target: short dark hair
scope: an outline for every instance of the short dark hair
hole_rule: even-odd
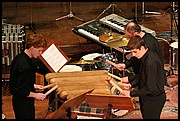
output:
[[[134,36],[131,38],[130,39],[127,46],[127,49],[131,50],[132,49],[140,49],[141,46],[144,46],[146,49],[147,47],[145,44],[144,39],[139,36],[135,35],[137,36]]]

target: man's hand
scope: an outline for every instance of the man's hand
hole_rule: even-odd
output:
[[[121,71],[123,71],[125,69],[126,65],[123,63],[119,63],[117,64],[116,64],[115,68],[116,68]]]
[[[34,84],[34,89],[35,87],[36,92],[40,92],[44,91],[44,87],[45,86],[41,85]]]
[[[124,89],[130,89],[131,88],[131,84],[129,83],[119,83],[119,86]]]
[[[46,95],[42,93],[36,93],[35,98],[35,99],[40,100],[44,100],[46,97]]]
[[[129,83],[128,76],[124,77],[122,77],[121,80],[122,83]]]
[[[122,96],[125,96],[130,97],[130,90],[123,90],[121,93]]]
[[[40,100],[44,100],[46,98],[46,94],[41,93],[29,92],[31,93],[27,96],[29,97],[36,98],[34,99]]]

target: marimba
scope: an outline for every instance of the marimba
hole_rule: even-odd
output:
[[[88,89],[94,88],[94,91],[91,93],[103,94],[107,94],[111,95],[110,86],[108,82],[105,80],[107,80],[107,76],[108,72],[105,70],[96,70],[94,71],[88,71],[70,72],[52,73],[50,73],[46,75],[46,79],[50,84],[53,83],[57,83],[59,86],[56,91],[57,94],[61,99],[66,100],[70,99],[71,98]]]
[[[109,80],[109,76],[112,76],[116,78],[115,76],[109,74],[107,70],[95,70],[93,71],[84,71],[68,72],[50,73],[46,74],[46,79],[50,85],[51,84],[55,83],[59,86],[58,87],[56,90],[56,95],[62,100],[67,101],[72,99],[78,95],[88,90],[93,88],[94,90],[90,93],[93,94],[112,95],[111,89],[112,85],[111,84],[115,85],[115,82],[111,80],[110,82]],[[85,102],[81,103],[84,105]],[[78,114],[80,114],[79,112]],[[103,112],[103,109],[102,110]]]

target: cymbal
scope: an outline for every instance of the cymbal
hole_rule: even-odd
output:
[[[118,37],[114,37],[114,38],[109,40],[107,43],[107,45],[111,46],[112,47],[120,47],[127,46],[127,45],[129,41],[129,39],[123,36],[116,36]]]
[[[122,35],[114,33],[111,33],[107,34],[102,34],[99,38],[100,41],[107,43],[107,42],[115,37],[122,37]]]
[[[82,65],[85,64],[94,64],[95,62],[99,62],[99,60],[83,60],[82,58],[82,60],[71,62],[67,63],[70,64]]]

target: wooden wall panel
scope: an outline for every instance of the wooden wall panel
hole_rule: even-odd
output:
[[[42,34],[49,40],[47,41],[52,40],[56,41],[59,46],[68,46],[72,49],[63,48],[65,51],[71,55],[75,53],[72,52],[77,52],[76,48],[74,45],[78,46],[82,44],[87,46],[86,48],[91,50],[86,51],[83,49],[81,47],[76,55],[80,55],[91,52],[96,52],[102,48],[98,45],[94,46],[96,43],[88,40],[72,32],[72,28],[84,23],[75,18],[68,18],[55,21],[55,19],[69,15],[70,9],[70,2],[2,2],[2,19],[6,19],[7,23],[18,24],[22,24],[26,26],[26,33],[29,34],[34,32],[28,28],[33,27],[35,32]],[[129,19],[135,17],[135,2],[71,2],[71,10],[74,15],[82,19],[87,22],[96,18],[105,10],[108,9],[100,17],[101,18],[109,14],[113,13],[113,8],[112,4],[115,5],[114,12],[115,13],[121,16]],[[168,21],[158,21],[162,17],[156,18],[148,18],[144,21],[142,21],[142,24],[147,27],[156,31],[165,31],[170,30],[170,19],[168,18],[166,19],[167,16],[162,16]],[[150,10],[165,11],[171,4],[173,2],[158,2],[146,2],[144,7]],[[142,5],[141,7],[142,2],[137,2],[138,14],[139,16],[143,16],[141,15]],[[68,45],[73,45],[71,47]],[[109,9],[106,8],[110,7]]]

